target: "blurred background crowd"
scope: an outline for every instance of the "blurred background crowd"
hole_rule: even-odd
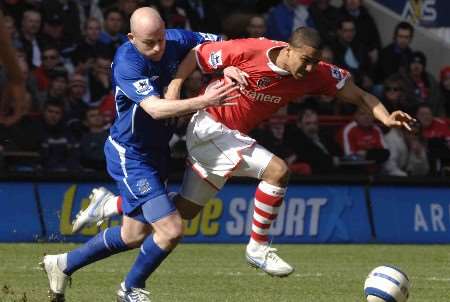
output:
[[[86,173],[105,170],[103,145],[115,116],[114,96],[111,90],[110,67],[115,51],[127,38],[130,14],[138,7],[152,5],[158,9],[167,27],[222,34],[225,39],[266,37],[272,39],[287,41],[293,29],[299,26],[311,26],[319,31],[326,45],[323,50],[323,59],[351,71],[354,81],[365,90],[378,96],[389,111],[404,110],[418,119],[411,134],[397,129],[385,129],[375,122],[370,114],[328,97],[309,97],[298,99],[250,134],[267,148],[287,161],[293,173],[301,175],[355,173],[364,173],[400,176],[419,175],[448,175],[450,170],[450,67],[443,63],[437,79],[427,69],[427,56],[419,49],[411,49],[415,28],[407,22],[400,22],[392,30],[391,44],[382,45],[378,27],[361,0],[344,0],[341,7],[333,6],[329,0],[206,0],[117,0],[3,0],[1,6],[4,17],[4,25],[13,43],[26,84],[26,97],[22,100],[14,100],[7,94],[8,76],[0,64],[0,172],[77,171]],[[185,122],[180,119],[175,121],[177,130],[171,141],[174,173],[184,170],[185,145],[184,140]],[[206,78],[196,70],[185,83],[183,97],[195,96]]]

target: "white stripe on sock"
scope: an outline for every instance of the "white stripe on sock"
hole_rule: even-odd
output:
[[[273,220],[266,218],[260,215],[256,212],[255,213],[254,211],[253,218],[260,223],[265,224],[271,224]]]
[[[279,207],[273,207],[268,205],[261,202],[256,199],[254,201],[254,207],[259,209],[271,215],[273,214],[277,214],[279,209]]]
[[[260,228],[257,226],[253,224],[252,225],[252,231],[260,235],[268,235],[269,231],[269,228],[265,229]]]
[[[258,186],[258,189],[264,193],[268,195],[278,197],[282,197],[284,196],[287,189],[285,186],[284,188],[272,185],[264,181],[261,181]]]
[[[107,242],[106,238],[106,234],[109,229],[108,227],[107,230],[106,228],[103,234],[103,241],[107,249],[111,251],[111,249]]]

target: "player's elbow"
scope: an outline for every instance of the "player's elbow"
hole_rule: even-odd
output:
[[[171,117],[167,115],[167,113],[160,109],[160,105],[159,107],[158,104],[159,98],[158,100],[154,99],[155,100],[145,100],[140,103],[140,105],[144,111],[148,114],[155,120],[159,120],[164,119],[169,117]]]

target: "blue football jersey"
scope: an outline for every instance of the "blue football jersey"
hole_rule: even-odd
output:
[[[115,100],[117,115],[114,123],[110,129],[111,138],[125,148],[127,157],[139,159],[150,159],[168,152],[168,143],[172,134],[172,129],[168,124],[167,120],[155,120],[140,107],[139,103],[149,96],[158,96],[163,97],[163,90],[170,82],[175,74],[179,64],[190,50],[197,45],[206,41],[216,41],[221,39],[217,35],[201,33],[175,29],[166,29],[166,47],[162,59],[158,62],[154,62],[141,55],[132,43],[128,41],[119,47],[112,64],[112,84]]]

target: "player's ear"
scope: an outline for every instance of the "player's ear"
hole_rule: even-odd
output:
[[[134,44],[134,35],[132,33],[128,33],[127,36],[130,41],[130,42]]]

